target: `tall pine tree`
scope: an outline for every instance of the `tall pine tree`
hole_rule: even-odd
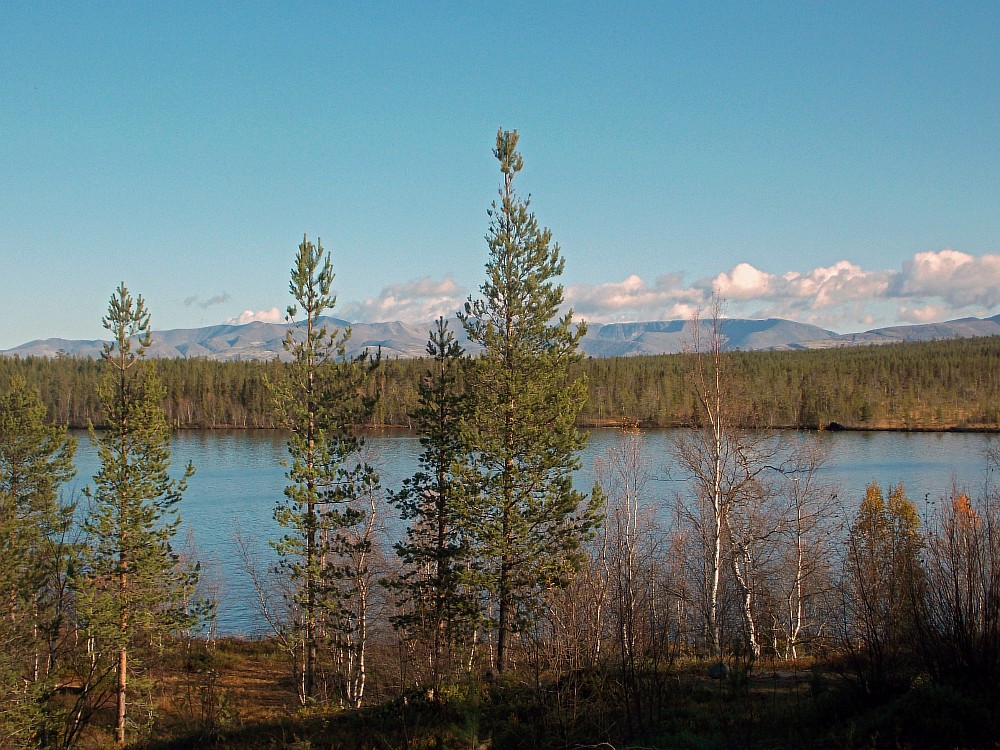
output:
[[[396,623],[413,635],[421,635],[430,641],[431,688],[437,691],[447,673],[450,648],[464,639],[475,620],[475,608],[468,584],[469,540],[465,530],[464,495],[460,472],[465,449],[462,439],[462,427],[467,398],[460,386],[465,352],[442,317],[431,330],[426,350],[432,364],[419,383],[419,404],[409,415],[421,436],[420,468],[392,498],[408,523],[405,539],[395,546],[404,568],[397,581],[403,610]]]
[[[73,550],[66,537],[72,526],[74,506],[60,498],[60,486],[74,475],[72,460],[77,442],[61,427],[48,426],[45,407],[37,390],[28,386],[22,374],[13,376],[7,390],[0,395],[0,573],[0,665],[0,745],[18,747],[46,743],[55,707],[49,700],[54,691],[56,661],[61,652],[60,627],[67,610],[66,581]]]
[[[126,709],[129,693],[129,675],[142,671],[135,652],[158,634],[176,633],[192,625],[206,610],[195,602],[193,589],[198,577],[197,567],[182,561],[171,546],[180,522],[177,507],[194,468],[189,464],[180,480],[170,478],[170,431],[161,405],[165,392],[152,363],[143,359],[150,342],[150,317],[142,297],[133,298],[123,282],[113,295],[102,323],[113,338],[102,350],[104,374],[98,387],[108,426],[95,440],[101,465],[86,493],[91,505],[83,526],[86,534],[85,565],[77,602],[86,636],[93,640],[98,658],[109,660],[108,673],[115,675],[116,743],[123,746],[126,739]]]
[[[523,163],[516,131],[499,131],[493,153],[500,163],[499,204],[495,200],[489,213],[492,221],[487,236],[490,254],[480,300],[469,299],[461,318],[471,343],[482,349],[468,375],[473,408],[469,419],[470,477],[478,489],[472,530],[481,564],[482,582],[495,603],[496,669],[503,672],[508,663],[511,635],[530,622],[546,588],[564,583],[580,561],[580,545],[598,522],[598,509],[572,487],[572,474],[586,439],[573,425],[588,395],[584,379],[573,375],[573,366],[582,358],[577,349],[586,327],[574,325],[571,311],[559,317],[564,291],[556,281],[565,264],[548,229],[540,229],[527,200],[517,195],[512,184]]]
[[[289,328],[283,346],[292,360],[287,378],[273,384],[280,420],[289,431],[287,485],[274,513],[276,521],[288,532],[274,543],[284,569],[294,584],[295,629],[299,629],[304,651],[296,674],[301,702],[316,699],[321,640],[330,627],[336,627],[338,604],[337,580],[341,553],[349,542],[341,531],[360,522],[363,513],[352,502],[379,483],[374,468],[359,459],[363,441],[353,430],[370,412],[371,404],[362,393],[368,373],[368,356],[346,357],[346,346],[351,331],[327,327],[321,317],[335,306],[336,298],[331,291],[334,275],[330,259],[318,240],[315,245],[304,236],[292,268],[289,290],[296,303],[288,307],[288,320],[293,323],[300,310],[304,318]]]

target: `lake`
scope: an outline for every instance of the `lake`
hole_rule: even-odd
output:
[[[274,557],[266,540],[280,537],[280,530],[271,515],[286,482],[281,462],[286,456],[285,435],[271,431],[189,431],[177,433],[172,440],[173,462],[177,474],[189,460],[197,468],[180,507],[183,524],[177,547],[190,538],[219,602],[217,625],[220,633],[254,635],[266,632],[254,607],[252,587],[237,558],[233,536],[238,530],[264,557]],[[788,434],[792,440],[816,441],[829,453],[823,476],[853,512],[872,479],[884,487],[903,482],[909,496],[923,513],[925,506],[947,496],[954,481],[974,491],[985,483],[985,451],[996,437],[979,433],[807,432]],[[415,434],[391,431],[368,437],[369,448],[386,488],[394,489],[416,469],[420,446]],[[666,504],[687,482],[671,458],[671,447],[678,430],[644,430],[646,445],[656,481],[651,482],[649,502]],[[593,430],[574,481],[578,489],[588,492],[593,484],[593,462],[620,438],[617,429]],[[78,494],[98,468],[96,451],[86,433],[77,433],[79,445],[76,461],[78,475],[68,488]],[[404,526],[397,520],[389,525],[398,532]]]

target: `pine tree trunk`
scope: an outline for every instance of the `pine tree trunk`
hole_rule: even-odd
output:
[[[497,672],[502,674],[506,669],[509,622],[509,573],[507,563],[503,560],[501,567],[499,585],[498,623],[496,667]]]
[[[127,649],[123,646],[119,651],[116,693],[116,744],[120,746],[125,746],[126,693],[127,677]],[[123,615],[123,630],[125,623],[125,619]]]
[[[125,741],[126,697],[127,681],[127,661],[128,611],[125,605],[125,599],[128,585],[127,566],[127,557],[123,550],[119,556],[120,573],[119,578],[119,595],[122,601],[118,604],[121,608],[119,621],[121,644],[119,648],[116,693],[116,744],[124,747]],[[120,543],[124,548],[126,535],[122,534]]]

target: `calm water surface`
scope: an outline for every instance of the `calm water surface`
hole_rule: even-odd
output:
[[[203,565],[203,577],[219,597],[218,628],[221,633],[259,634],[265,631],[254,606],[253,592],[235,552],[234,536],[238,530],[265,559],[273,556],[267,541],[281,536],[271,514],[286,482],[281,462],[286,456],[285,436],[273,431],[190,431],[176,434],[172,442],[173,464],[178,473],[189,460],[197,468],[180,508],[183,521],[179,542],[190,541]],[[953,482],[973,490],[984,483],[984,452],[995,436],[971,433],[840,432],[836,433],[791,433],[792,439],[818,442],[829,452],[824,477],[835,486],[837,493],[853,507],[873,479],[886,486],[903,482],[911,499],[919,505],[946,496]],[[369,446],[386,488],[393,489],[417,468],[419,440],[411,433],[390,433],[369,437]],[[646,446],[657,481],[651,483],[651,503],[665,503],[685,487],[685,479],[671,458],[671,445],[678,432],[673,430],[646,430]],[[582,492],[593,486],[593,464],[618,438],[618,430],[594,430],[574,482]],[[88,483],[98,467],[96,452],[85,433],[80,433],[76,463],[78,474],[71,487],[77,491]],[[389,525],[397,534],[404,526],[397,520]]]

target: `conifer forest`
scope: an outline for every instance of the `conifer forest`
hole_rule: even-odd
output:
[[[578,348],[587,326],[563,306],[563,250],[536,217],[517,176],[523,167],[517,131],[500,130],[493,147],[500,178],[487,218],[484,281],[456,315],[432,325],[423,359],[383,359],[376,351],[348,357],[349,329],[330,328],[336,255],[306,235],[290,257],[288,329],[282,361],[155,360],[146,356],[155,309],[124,283],[113,290],[103,322],[109,339],[100,358],[0,358],[0,748],[553,748],[996,747],[1000,740],[1000,501],[996,486],[958,487],[929,514],[918,512],[909,487],[870,484],[862,497],[844,497],[823,480],[824,455],[809,441],[788,439],[793,429],[1000,430],[1000,339],[972,339],[810,351],[728,352],[719,325],[722,300],[701,314],[685,354],[611,359],[584,358]],[[269,634],[257,639],[219,637],[212,628],[214,604],[196,555],[179,533],[188,480],[199,467],[171,465],[172,429],[272,428],[287,436],[284,494],[274,499],[273,563],[238,541],[234,548]],[[398,486],[386,486],[364,450],[371,429],[405,427],[420,438],[419,467]],[[641,428],[680,427],[673,458],[688,477],[665,508],[649,504],[654,462]],[[618,426],[620,436],[598,463],[589,493],[572,486],[589,426]],[[87,428],[101,464],[80,497],[67,493],[77,442],[69,428]],[[392,544],[382,541],[387,516],[401,517],[404,530]],[[999,448],[983,458],[984,477],[1000,467]]]

